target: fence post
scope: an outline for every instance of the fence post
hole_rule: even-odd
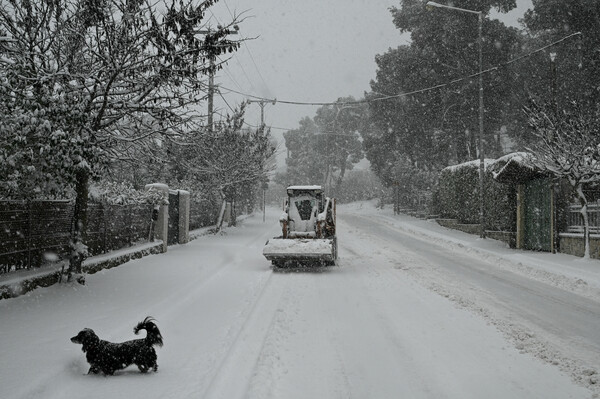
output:
[[[104,228],[104,230],[102,233],[102,242],[104,254],[108,252],[108,244],[106,241],[106,236],[108,229],[108,224],[110,216],[110,205],[106,206],[102,205],[102,216]]]
[[[27,200],[26,205],[27,205],[28,219],[27,243],[27,269],[31,269],[31,246],[32,224],[32,202],[29,200]]]
[[[133,233],[132,221],[133,217],[132,216],[133,207],[130,205],[123,205],[126,210],[126,217],[127,221],[126,225],[127,237],[127,242],[129,247],[133,246],[132,245],[132,231]]]

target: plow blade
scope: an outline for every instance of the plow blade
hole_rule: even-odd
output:
[[[335,239],[293,239],[273,238],[267,242],[263,250],[263,254],[265,258],[276,263],[282,263],[288,261],[311,261],[318,262],[333,263],[337,257],[337,251]]]

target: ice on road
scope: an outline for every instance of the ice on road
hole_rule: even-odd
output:
[[[418,238],[406,245],[407,233],[379,237],[383,225],[362,217],[358,208],[342,208],[338,211],[339,267],[274,271],[261,254],[265,241],[278,233],[277,210],[270,211],[264,224],[261,217],[250,217],[220,236],[204,236],[185,245],[170,247],[168,253],[148,257],[88,276],[86,285],[59,285],[36,290],[22,297],[0,301],[0,398],[446,398],[590,398],[594,393],[565,370],[517,346],[498,325],[495,318],[458,303],[438,288],[451,289],[453,275],[438,272],[445,265],[432,265],[437,256],[427,255],[428,248],[440,252],[435,243]],[[133,366],[110,377],[87,375],[88,366],[79,347],[68,340],[85,326],[94,329],[102,339],[118,342],[135,338],[131,328],[147,315],[155,316],[166,345],[158,350],[158,373],[142,374]],[[498,318],[521,317],[527,313],[511,307],[507,298],[489,299],[482,305],[499,311]],[[477,280],[454,286],[481,291],[490,296],[493,288],[477,286]],[[479,262],[471,253],[459,260]],[[429,268],[435,280],[427,280]],[[533,323],[543,330],[545,323]]]

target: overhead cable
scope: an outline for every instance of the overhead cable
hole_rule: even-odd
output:
[[[282,104],[306,106],[351,105],[356,105],[399,98],[413,95],[440,89],[463,81],[472,79],[481,75],[496,71],[502,68],[538,53],[563,42],[573,37],[581,35],[581,32],[576,32],[535,50],[517,57],[506,62],[485,70],[440,84],[421,89],[414,90],[409,92],[401,93],[393,95],[384,95],[372,98],[353,101],[333,102],[307,102],[275,99],[271,99],[241,92],[222,86],[222,88],[249,98],[261,100],[269,102],[274,102]]]

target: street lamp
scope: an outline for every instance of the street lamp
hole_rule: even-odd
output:
[[[480,237],[485,239],[484,196],[484,156],[483,145],[484,129],[483,125],[484,119],[484,105],[483,100],[482,59],[482,35],[483,11],[476,11],[440,4],[432,1],[428,1],[425,6],[429,7],[444,8],[478,15],[478,40],[479,62],[479,141],[478,146],[480,162],[479,168],[480,202]]]

